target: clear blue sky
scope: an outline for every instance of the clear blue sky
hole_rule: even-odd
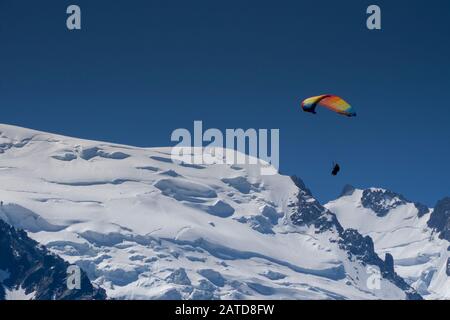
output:
[[[0,0],[0,122],[80,137],[143,146],[169,146],[171,132],[176,128],[192,128],[193,120],[203,120],[205,127],[230,128],[280,128],[281,148],[280,166],[283,173],[300,175],[320,201],[327,201],[338,195],[343,185],[349,183],[359,187],[380,186],[402,193],[410,199],[432,205],[445,195],[450,195],[450,2],[446,0],[414,1],[367,1],[363,0],[329,1],[216,1],[206,0],[184,1],[120,1],[50,0],[40,1]],[[355,107],[358,118],[339,117],[325,109],[315,116],[301,112],[298,102],[305,97],[323,93],[333,93],[343,97]],[[65,28],[66,6],[77,3],[82,9],[82,31],[70,32]],[[368,31],[365,26],[367,5],[376,3],[382,8],[382,31]],[[341,164],[343,172],[337,177],[330,177],[331,163],[335,160]]]

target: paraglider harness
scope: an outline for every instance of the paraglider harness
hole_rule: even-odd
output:
[[[331,174],[334,176],[336,176],[340,170],[340,167],[337,163],[333,162],[333,168]]]

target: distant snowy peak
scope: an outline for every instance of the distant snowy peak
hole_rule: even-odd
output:
[[[356,230],[351,228],[345,229],[338,220],[336,215],[318,202],[312,195],[310,190],[306,188],[302,180],[295,176],[291,178],[299,189],[298,197],[298,201],[295,205],[296,208],[290,218],[293,223],[300,226],[305,225],[309,226],[313,225],[317,230],[317,232],[331,232],[334,237],[329,241],[337,241],[339,247],[347,253],[349,259],[354,259],[365,265],[373,265],[379,268],[382,277],[393,283],[400,288],[406,293],[407,299],[422,299],[422,297],[402,278],[394,271],[394,263],[392,255],[388,253],[385,254],[385,260],[382,260],[375,251],[375,247],[371,236],[364,236]],[[348,185],[346,193],[351,195],[355,189]]]
[[[426,214],[430,212],[430,210],[427,206],[417,202],[413,202],[407,199],[402,195],[386,189],[378,188],[370,188],[361,190],[360,204],[366,209],[370,209],[374,212],[380,217],[386,216],[390,211],[401,206],[409,204],[413,204],[417,210],[418,217],[421,217]],[[346,185],[342,191],[341,196],[351,196],[357,189],[350,185]]]
[[[389,254],[393,259],[388,264],[392,264],[396,273],[406,280],[418,293],[427,299],[450,299],[450,283],[449,252],[450,198],[446,198],[438,202],[434,209],[430,209],[419,203],[410,201],[398,193],[379,188],[372,188],[363,190],[346,186],[344,191],[338,199],[329,202],[324,206],[335,215],[344,228],[351,228],[357,230],[362,234],[371,238],[376,252],[381,256]]]
[[[364,208],[371,210],[379,217],[383,217],[387,215],[393,210],[402,206],[413,205],[417,212],[417,216],[420,218],[430,213],[427,223],[429,227],[439,234],[442,239],[450,240],[450,197],[445,197],[437,202],[433,210],[431,210],[425,205],[419,202],[414,202],[405,198],[403,195],[386,189],[379,188],[357,189],[350,185],[346,185],[341,193],[340,197],[352,197],[352,201],[355,201]]]

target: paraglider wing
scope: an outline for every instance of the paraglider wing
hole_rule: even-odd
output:
[[[356,113],[350,105],[346,101],[339,97],[334,95],[319,95],[321,96],[316,96],[305,99],[302,103],[302,109],[306,112],[316,113],[316,108],[319,104],[319,106],[325,107],[337,113],[351,117],[356,116]]]
[[[320,100],[325,98],[329,95],[319,95],[321,96],[316,96],[308,98],[304,100],[303,100],[301,105],[303,110],[306,112],[316,113],[315,108],[316,110],[317,105],[320,101]]]

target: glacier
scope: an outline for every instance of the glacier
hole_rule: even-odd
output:
[[[375,249],[370,238],[362,235],[374,233],[346,219],[336,205],[321,206],[300,180],[279,174],[267,176],[261,175],[259,165],[231,165],[223,164],[193,165],[171,162],[171,148],[141,148],[104,142],[79,139],[7,125],[0,125],[0,219],[27,232],[30,237],[67,261],[81,267],[95,284],[105,289],[109,298],[122,299],[409,299],[421,298],[402,278],[393,272],[374,250],[384,253],[385,246],[375,237]],[[406,278],[419,277],[416,270],[408,270],[409,255],[400,259],[394,250],[398,273]],[[367,271],[369,264],[381,271],[381,287],[373,291],[367,285],[370,275]],[[428,242],[426,233],[420,246],[432,246],[424,258],[436,257],[438,249]]]

